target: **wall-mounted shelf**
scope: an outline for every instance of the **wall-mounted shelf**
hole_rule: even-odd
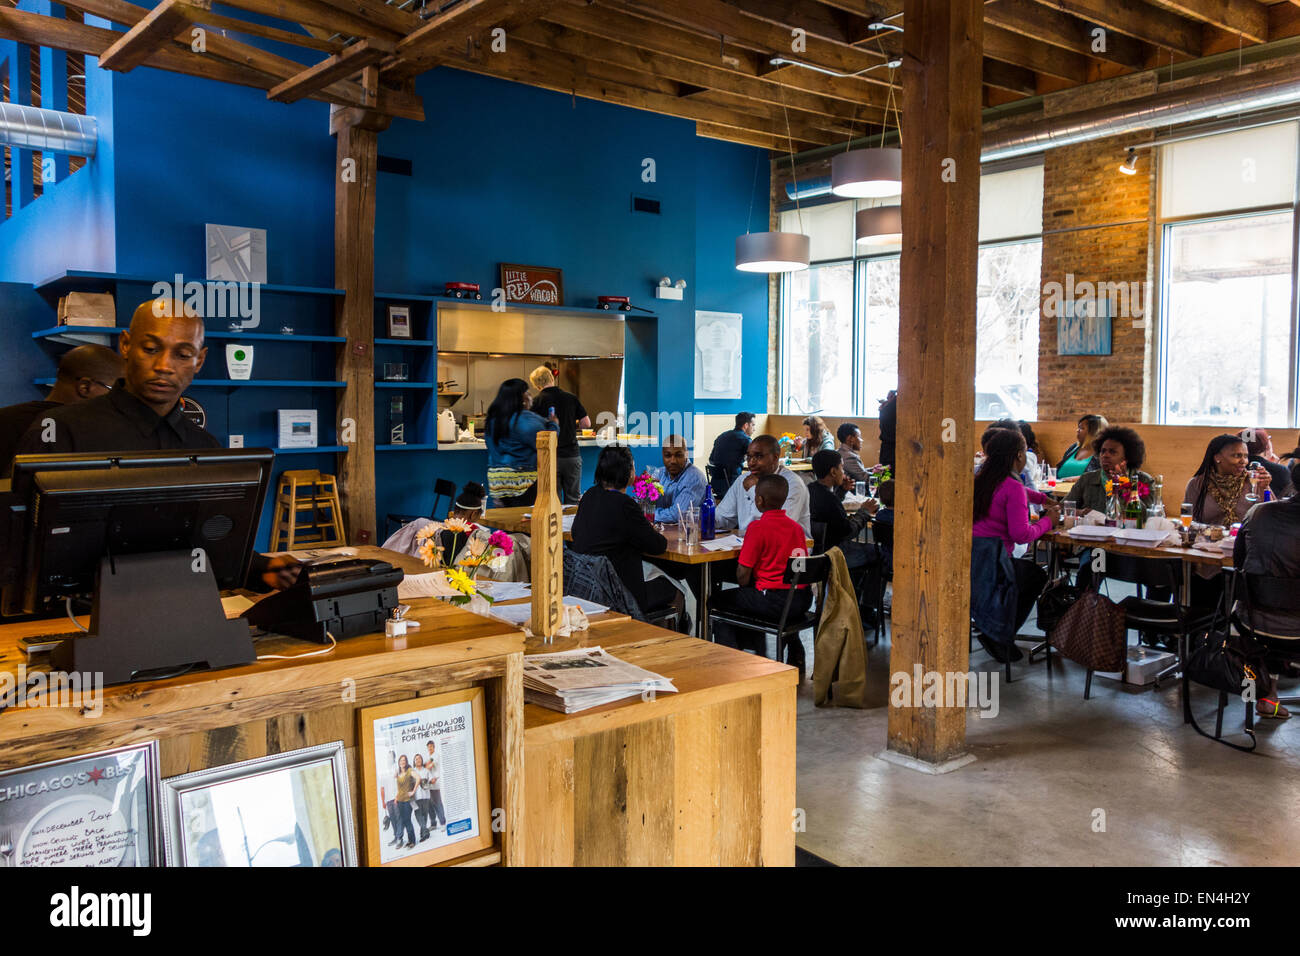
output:
[[[427,382],[375,381],[375,388],[406,389],[422,389],[426,390],[435,388],[435,383]]]
[[[41,330],[31,333],[32,339],[57,339],[61,336],[69,334],[76,334],[81,335],[88,334],[107,335],[112,336],[128,331],[128,328],[96,326],[77,326],[65,325]]]
[[[287,448],[273,447],[271,450],[277,455],[327,453],[345,453],[348,451],[347,446],[337,445],[321,446],[306,448],[297,447],[291,448]]]
[[[418,301],[427,302],[440,301],[447,298],[446,296],[427,293],[406,293],[376,292],[373,297],[378,300],[389,301]],[[464,301],[462,300],[453,300],[454,301]]]
[[[544,314],[575,314],[616,319],[639,318],[657,318],[657,314],[637,311],[626,312],[614,309],[606,310],[598,308],[569,306],[551,306],[512,302],[505,302],[503,308],[495,311],[526,311]],[[491,302],[445,297],[436,297],[437,302],[451,306],[486,311],[494,311]]]
[[[347,384],[342,381],[304,380],[244,380],[194,379],[190,387],[260,387],[283,388],[344,388]]]
[[[405,346],[423,348],[431,348],[435,346],[435,342],[432,340],[377,338],[373,341],[376,346],[380,345],[391,346]]]
[[[153,284],[157,282],[172,282],[175,276],[158,277],[77,270],[67,270],[34,284],[34,289],[45,298],[57,298],[71,291],[94,291],[106,283]],[[344,296],[344,290],[331,288],[264,283],[258,287],[261,294],[313,295],[320,296]],[[209,284],[209,280],[183,276],[186,282],[195,281]]]
[[[376,452],[418,451],[432,450],[436,450],[439,446],[435,444],[391,444],[375,445]]]
[[[244,340],[316,343],[332,343],[341,344],[347,341],[346,337],[336,336],[305,334],[265,333],[255,333],[206,330],[205,335],[207,339],[220,340]]]

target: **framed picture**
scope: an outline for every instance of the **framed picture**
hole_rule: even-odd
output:
[[[362,804],[365,823],[365,857],[368,865],[430,865],[492,846],[484,691],[478,687],[361,709],[360,714]]]
[[[314,409],[279,409],[278,414],[278,439],[280,448],[312,448],[318,446],[318,411]]]
[[[158,744],[154,741],[30,766],[0,773],[0,866],[56,866],[111,867],[156,866],[162,863],[159,805]]]
[[[507,302],[518,302],[530,304],[559,306],[564,304],[562,270],[558,268],[500,263],[500,284]]]
[[[357,866],[357,859],[346,758],[342,741],[320,745],[164,779],[167,866],[183,867],[282,867]]]
[[[1106,297],[1085,297],[1078,300],[1066,298],[1060,303],[1061,308],[1058,318],[1058,355],[1110,355],[1112,351],[1112,330],[1110,300]]]
[[[387,309],[387,319],[388,337],[410,339],[412,335],[409,306],[394,306],[390,305]]]

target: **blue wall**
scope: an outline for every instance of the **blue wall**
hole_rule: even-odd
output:
[[[440,68],[417,80],[429,118],[423,124],[398,119],[379,138],[379,154],[412,160],[413,177],[381,173],[377,185],[376,290],[404,293],[432,292],[447,280],[476,281],[492,289],[501,260],[563,267],[566,305],[591,306],[599,294],[626,294],[659,317],[628,321],[625,389],[628,412],[721,412],[766,409],[767,278],[737,273],[733,266],[734,238],[744,230],[754,191],[761,216],[768,190],[768,164],[761,160],[754,190],[756,149],[697,138],[692,123]],[[0,254],[0,279],[31,281],[67,268],[89,268],[167,278],[177,271],[197,277],[203,272],[203,226],[207,221],[267,228],[270,283],[332,286],[335,149],[325,104],[302,102],[288,106],[267,101],[263,92],[143,68],[110,78],[110,97],[102,102],[100,168],[98,222],[107,214],[113,238],[99,259],[76,256],[87,234],[45,196],[0,230],[0,250],[34,246],[26,260]],[[693,314],[697,308],[745,313],[743,400],[731,402],[693,400]],[[377,455],[379,514],[428,510],[433,477],[483,480],[484,452],[385,452]],[[270,435],[275,409],[314,402],[331,421],[333,395],[206,389],[195,394],[210,410],[214,434]],[[331,301],[263,297],[263,331],[276,331],[284,320],[300,331],[326,331],[332,317]],[[308,356],[258,350],[277,364],[329,365],[333,348],[319,345]],[[653,299],[652,288],[663,274],[688,283],[683,302]],[[631,212],[633,194],[661,200],[661,216]],[[279,466],[331,468],[330,456],[295,456]],[[214,347],[203,377],[224,376],[223,358]],[[408,424],[428,413],[429,397],[407,411]],[[655,183],[641,179],[645,158],[655,160]],[[637,450],[639,463],[658,463],[657,450]],[[282,377],[255,363],[254,377]],[[589,482],[594,455],[585,452]]]

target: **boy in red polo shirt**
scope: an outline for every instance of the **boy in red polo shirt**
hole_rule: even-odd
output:
[[[759,478],[755,490],[755,505],[761,516],[747,528],[738,560],[736,577],[739,588],[720,591],[713,600],[714,609],[730,611],[779,623],[789,590],[783,579],[788,559],[807,550],[807,540],[803,528],[783,512],[788,489],[785,478],[777,473]],[[719,622],[712,628],[717,643],[765,654],[766,636],[762,632]],[[801,584],[792,599],[790,616],[801,616],[808,611],[812,598],[811,591]],[[796,640],[788,644],[789,663],[803,670],[805,653],[802,643]]]

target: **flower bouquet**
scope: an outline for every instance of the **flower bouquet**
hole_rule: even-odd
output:
[[[654,512],[656,507],[655,503],[664,496],[664,490],[662,484],[650,474],[648,470],[635,478],[633,485],[633,496],[641,505],[642,509],[648,520],[653,522]]]
[[[784,460],[788,464],[791,457],[798,454],[802,449],[804,442],[803,438],[794,434],[786,431],[779,436],[778,441],[780,455]]]
[[[508,533],[498,530],[490,533],[481,547],[475,547],[485,529],[459,518],[452,517],[440,525],[431,522],[417,532],[418,555],[428,567],[443,569],[448,583],[459,594],[448,601],[453,604],[465,605],[477,596],[491,604],[493,599],[477,589],[475,579],[481,568],[486,566],[495,571],[503,570],[514,548],[513,540]],[[452,533],[452,543],[450,551],[457,566],[446,566],[438,537],[440,530]]]

